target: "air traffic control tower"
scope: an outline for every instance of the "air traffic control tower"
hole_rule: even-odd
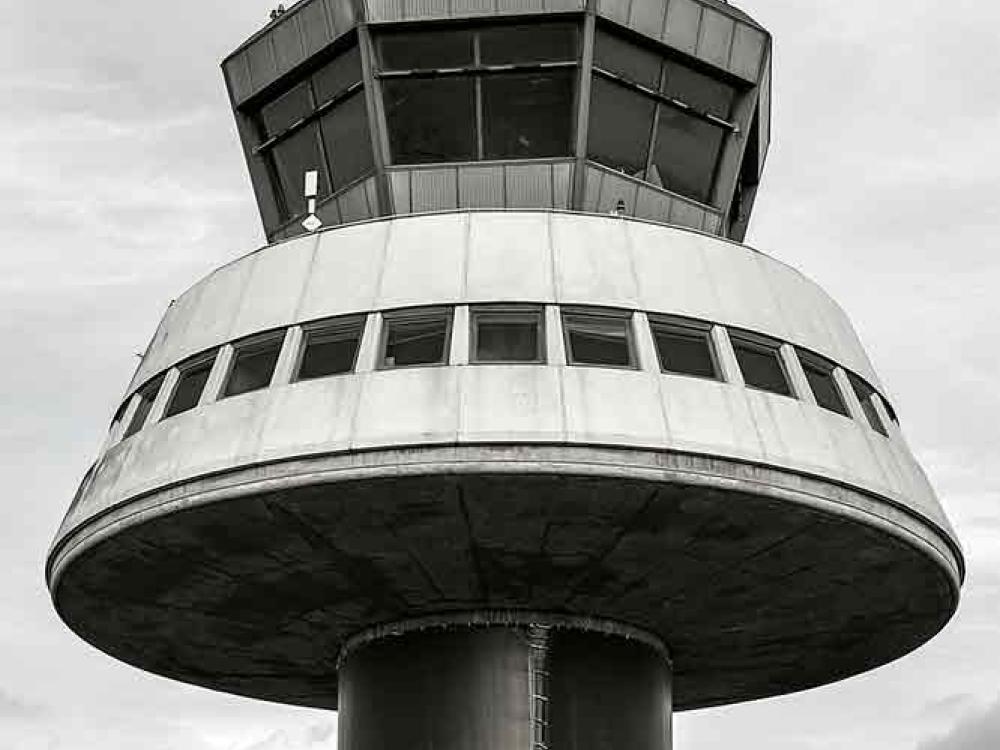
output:
[[[800,272],[742,243],[769,142],[771,41],[765,29],[732,5],[710,0],[301,0],[224,59],[224,73],[269,245],[221,267],[170,304],[113,419],[106,446],[84,479],[51,549],[46,575],[58,613],[79,636],[122,661],[177,680],[263,699],[339,710],[339,750],[669,750],[672,711],[750,700],[830,683],[898,658],[934,636],[955,610],[964,566],[953,530],[901,434],[895,411],[842,309]]]

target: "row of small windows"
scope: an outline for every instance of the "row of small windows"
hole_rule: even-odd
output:
[[[540,305],[511,305],[481,305],[469,307],[469,362],[473,364],[546,364],[546,309]],[[619,309],[574,307],[559,309],[567,365],[638,369],[633,312]],[[388,369],[449,364],[455,309],[448,307],[430,307],[383,312],[376,368]],[[725,380],[712,323],[648,314],[649,328],[662,372],[721,381]],[[355,371],[367,317],[356,314],[305,324],[289,379],[302,381]],[[795,396],[779,340],[749,332],[728,329],[728,338],[745,386],[789,397]],[[269,387],[273,381],[286,336],[284,330],[235,342],[229,368],[217,393],[221,399]],[[189,358],[177,366],[178,376],[161,414],[165,419],[197,407],[206,397],[206,389],[219,350],[215,349]],[[850,413],[835,374],[837,365],[816,353],[794,349],[817,405],[848,418]],[[889,435],[873,399],[879,398],[893,422],[897,420],[889,404],[856,374],[843,371],[870,427],[883,435]],[[126,439],[145,425],[166,377],[160,373],[137,390],[136,405],[122,436]],[[114,423],[120,426],[127,412],[128,400],[116,414]]]
[[[626,39],[597,28],[594,44],[594,71],[589,102],[578,102],[582,47],[580,22],[547,22],[530,24],[375,31],[374,75],[380,86],[391,164],[416,164],[573,156],[575,149],[576,112],[588,112],[587,157],[614,169],[708,203],[726,137],[737,129],[730,119],[740,92],[734,85]],[[326,196],[372,170],[374,162],[363,88],[359,50],[356,45],[256,112],[261,145],[257,148],[271,171],[271,180],[280,190],[279,210],[285,219],[303,213],[302,175],[311,168],[320,170],[319,197]]]

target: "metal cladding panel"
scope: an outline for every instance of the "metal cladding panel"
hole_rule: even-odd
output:
[[[343,223],[361,221],[372,218],[376,215],[375,206],[371,203],[367,184],[371,179],[357,183],[352,187],[346,190],[336,197]]]
[[[223,65],[224,74],[227,82],[231,97],[236,102],[241,102],[250,96],[253,92],[253,87],[251,79],[248,59],[245,52],[239,52],[225,61]]]
[[[628,21],[629,26],[643,34],[654,39],[660,39],[663,31],[667,6],[666,0],[632,0],[631,9]]]
[[[275,55],[277,75],[282,75],[303,61],[305,52],[302,36],[299,26],[300,13],[292,13],[285,22],[276,24],[271,33]]]
[[[361,376],[362,387],[352,440],[352,448],[364,448],[390,444],[451,443],[457,441],[459,424],[458,367],[414,367],[370,372]]]
[[[269,33],[262,36],[253,42],[246,48],[245,53],[248,63],[253,91],[255,93],[274,80],[277,75],[277,69],[272,41],[272,37]]]
[[[616,210],[619,200],[623,201],[625,205],[625,214],[631,214],[637,202],[637,197],[640,181],[631,180],[610,172],[603,172],[596,209],[598,213],[610,213]]]
[[[762,449],[752,416],[742,394],[743,388],[726,383],[710,381],[666,373],[661,376],[661,394],[663,410],[667,417],[672,447],[678,450],[711,453],[723,449],[729,456],[747,458],[760,457]]]
[[[666,445],[670,443],[662,409],[657,383],[636,370],[589,367],[565,367],[561,372],[565,410],[567,440],[602,444],[611,441],[623,445]]]
[[[604,172],[588,164],[586,167],[583,204],[582,209],[587,212],[596,213],[600,195],[601,183]]]
[[[698,44],[700,23],[702,12],[702,6],[694,0],[670,0],[667,10],[663,41],[669,45],[687,53],[694,55]]]
[[[598,0],[598,7],[597,11],[599,15],[622,25],[627,25],[629,18],[629,11],[632,0]]]
[[[554,203],[553,198],[553,177],[551,164],[529,164],[521,165],[511,164],[504,167],[506,201],[503,205],[508,208],[552,208]]]
[[[703,218],[702,230],[706,232],[715,235],[719,235],[722,222],[721,216],[715,213],[705,211]]]
[[[321,50],[337,36],[333,33],[326,7],[318,0],[303,3],[296,8],[295,14],[298,20],[298,25],[306,55],[313,55]]]
[[[359,380],[351,378],[328,377],[298,382],[278,388],[268,406],[266,415],[262,421],[257,448],[258,455],[265,459],[272,456],[287,455],[290,446],[300,454],[317,451],[346,450],[349,446],[352,420],[356,407],[360,390]]]
[[[674,199],[671,204],[669,223],[699,229],[703,226],[705,209],[697,205],[681,199]]]
[[[496,0],[496,10],[498,14],[502,15],[528,13],[539,13],[544,12],[545,8],[544,0]]]
[[[567,209],[571,208],[571,200],[570,196],[571,190],[573,171],[576,166],[571,162],[566,163],[556,164],[552,166],[553,176],[553,207],[557,209]]]
[[[395,21],[402,20],[403,14],[401,4],[401,0],[364,0],[366,12],[365,16],[367,21],[371,22],[388,21]]]
[[[521,214],[509,217],[492,213],[478,213],[470,216],[466,299],[471,302],[502,299],[545,302],[555,298],[549,232],[549,218],[543,213]]]
[[[471,16],[492,15],[494,8],[493,0],[452,0],[452,15],[456,17]]]
[[[544,4],[545,10],[550,12],[567,11],[581,11],[585,9],[586,5],[585,0],[545,0]]]
[[[329,316],[371,309],[375,304],[390,224],[380,222],[372,225],[366,224],[320,233],[314,260],[302,291],[295,322],[301,322]]]
[[[758,139],[758,177],[762,174],[771,136],[771,56],[769,51],[765,53],[763,74],[760,81],[758,99],[759,126]]]
[[[444,18],[449,16],[449,0],[403,0],[403,18],[410,19]]]
[[[402,748],[445,750],[506,750],[531,747],[529,656],[527,639],[516,629],[493,628],[433,630],[382,640],[351,653],[339,673],[339,715],[337,747],[341,750],[397,749]]]
[[[345,33],[354,27],[357,22],[357,18],[353,2],[353,0],[323,0],[326,6],[328,15],[332,25],[335,38]],[[311,0],[316,3],[319,0]]]
[[[656,221],[669,222],[670,210],[673,201],[671,196],[661,192],[645,186],[640,186],[637,196],[634,215],[639,218],[648,219]]]
[[[378,298],[376,302],[377,307],[385,309],[432,302],[444,304],[461,300],[465,275],[466,240],[468,231],[468,216],[444,214],[420,219],[404,219],[394,225],[389,236]]]
[[[463,165],[458,168],[458,202],[459,208],[483,208],[504,206],[504,166]]]
[[[631,263],[627,236],[621,231],[616,222],[602,221],[575,222],[571,216],[553,215],[551,226],[551,233],[555,265],[557,301],[568,304],[585,304],[599,300],[604,305],[635,309],[639,306],[636,276]]]
[[[421,212],[453,209],[457,208],[458,195],[457,174],[457,169],[453,167],[446,168],[416,169],[411,172],[411,209],[414,213]]]
[[[393,211],[397,214],[406,214],[412,211],[411,203],[410,178],[410,171],[406,169],[402,170],[390,170],[388,173],[393,204]]]
[[[721,13],[704,7],[698,38],[696,53],[698,57],[722,68],[728,67],[735,25],[734,20]]]
[[[765,47],[766,39],[765,33],[761,30],[742,23],[737,23],[735,28],[729,64],[729,70],[744,79],[756,83],[759,78],[761,61]]]
[[[466,441],[505,442],[519,441],[532,442],[558,442],[564,440],[561,389],[559,371],[553,368],[475,365],[461,368],[461,400],[459,440]]]
[[[562,750],[668,750],[672,747],[671,732],[672,697],[669,667],[661,656],[642,643],[573,631],[559,631],[553,641],[551,657],[550,746]]]

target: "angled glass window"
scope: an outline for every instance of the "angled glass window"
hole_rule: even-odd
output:
[[[595,37],[594,66],[628,81],[656,91],[660,84],[662,60],[661,55],[616,36],[597,29]]]
[[[569,154],[571,150],[570,138],[573,107],[575,72],[567,69],[489,76],[482,78],[482,89],[484,120],[484,156],[488,159],[545,157]]]
[[[231,367],[223,392],[223,397],[233,396],[265,388],[270,384],[282,346],[283,335],[272,335],[264,338],[236,344]]]
[[[724,119],[729,119],[736,92],[734,88],[727,83],[711,76],[701,73],[673,60],[664,59],[664,81],[660,91],[667,96],[682,101],[697,110]]]
[[[196,356],[178,365],[179,377],[173,393],[164,411],[164,419],[194,408],[198,405],[216,357],[217,351],[213,350],[209,353]]]
[[[355,46],[337,57],[314,74],[311,79],[315,102],[319,106],[341,94],[349,88],[362,80],[362,73],[359,48]]]
[[[374,165],[364,95],[360,92],[351,96],[322,117],[320,123],[330,170],[330,177],[334,191],[338,190],[372,169]]]
[[[562,311],[562,320],[566,349],[567,360],[569,364],[600,365],[605,366],[635,368],[636,364],[631,328],[631,313],[611,311],[579,311]]]
[[[304,332],[301,358],[294,380],[303,380],[350,372],[354,368],[360,343],[364,328],[364,317],[357,316],[333,321],[309,327]]]
[[[161,374],[143,385],[138,391],[138,403],[122,439],[128,438],[143,428],[153,404],[158,394],[163,381],[163,377]]]
[[[873,388],[854,373],[848,372],[848,379],[860,403],[863,412],[871,428],[884,436],[888,436],[887,430],[880,417],[872,400],[872,397],[877,395]]]
[[[285,130],[293,124],[311,114],[314,108],[307,81],[297,85],[262,107],[260,111],[260,121],[266,137],[271,137]]]
[[[382,70],[403,70],[436,69],[462,67],[474,64],[472,31],[468,29],[450,29],[433,31],[424,30],[388,33],[382,34],[379,39],[380,62]]]
[[[452,75],[451,77],[390,79],[382,82],[391,150],[394,163],[409,164],[473,160],[477,157],[475,88],[473,78]]]
[[[509,64],[540,62],[573,61],[578,57],[577,42],[577,24],[557,23],[540,23],[529,25],[504,25],[482,29],[479,33],[479,47],[480,63],[484,65]]]
[[[322,197],[330,193],[329,179],[320,148],[318,124],[314,121],[274,145],[272,151],[273,162],[279,178],[287,216],[296,216],[306,211],[306,200],[304,194],[304,176],[307,171],[315,170],[319,172],[318,195]]]
[[[470,358],[473,363],[544,363],[543,311],[540,307],[520,306],[498,307],[476,307],[471,309],[471,329],[472,333]]]
[[[382,350],[381,367],[386,368],[447,364],[452,315],[451,308],[425,308],[417,310],[394,311],[383,315]]]
[[[745,382],[748,387],[788,396],[793,395],[779,354],[780,343],[764,337],[730,333],[734,352]]]
[[[845,416],[849,416],[849,412],[836,383],[834,376],[835,364],[813,353],[797,350],[798,355],[807,381],[818,405],[829,410]]]
[[[658,118],[653,160],[659,182],[666,188],[705,203],[709,202],[717,164],[726,132],[724,128],[665,104],[661,104]]]
[[[650,324],[662,371],[705,378],[720,379],[720,374],[710,334],[710,326],[692,321],[676,321],[650,317]]]
[[[633,176],[641,176],[645,171],[656,103],[653,99],[607,80],[595,76],[592,82],[592,88],[587,151],[589,157],[607,166]]]

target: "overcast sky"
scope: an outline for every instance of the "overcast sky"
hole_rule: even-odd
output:
[[[133,367],[169,300],[214,267],[263,244],[262,234],[218,68],[219,59],[266,21],[270,4],[261,0],[173,0],[168,3],[110,0],[8,3],[0,27],[0,463],[5,491],[0,503],[0,745],[13,750],[298,750],[336,747],[335,715],[236,698],[168,681],[116,663],[63,628],[50,606],[42,577],[46,548],[83,472],[93,459]],[[747,0],[742,6],[775,36],[774,138],[748,242],[799,268],[825,287],[851,315],[890,394],[910,443],[927,470],[965,545],[969,570],[959,613],[937,639],[897,663],[845,682],[783,698],[679,715],[675,743],[678,750],[843,750],[994,750],[1000,746],[1000,361],[997,338],[1000,327],[1000,101],[999,6],[980,0]]]

